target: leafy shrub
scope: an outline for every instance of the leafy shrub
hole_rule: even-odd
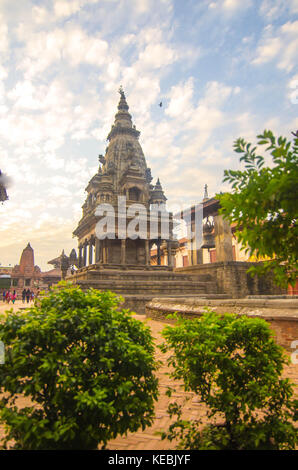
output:
[[[104,447],[108,441],[120,434],[146,427],[152,423],[154,412],[154,402],[157,398],[157,380],[154,375],[156,368],[152,338],[149,329],[141,322],[133,318],[128,310],[118,310],[119,301],[114,294],[90,289],[85,293],[79,288],[66,283],[61,283],[29,309],[16,313],[11,312],[0,322],[0,338],[6,346],[5,364],[0,366],[0,390],[3,394],[0,409],[0,419],[6,423],[7,433],[3,443],[5,449],[12,439],[15,449],[96,449],[99,443]],[[19,409],[15,404],[17,393],[29,397],[36,406],[29,406]]]
[[[177,380],[183,379],[185,390],[195,392],[201,401],[207,405],[210,424],[202,429],[200,421],[186,421],[182,419],[182,408],[173,402],[169,407],[168,412],[177,419],[166,432],[162,433],[162,439],[179,439],[178,448],[189,449],[247,450],[264,449],[293,449],[297,441],[297,432],[292,424],[298,403],[292,400],[293,390],[289,380],[280,378],[284,365],[288,360],[283,350],[274,340],[273,334],[265,320],[230,314],[221,316],[208,310],[200,319],[190,320],[176,317],[178,321],[174,327],[168,326],[162,332],[166,342],[161,345],[162,352],[172,351],[168,364],[173,367],[172,377]]]
[[[244,165],[244,170],[225,170],[223,181],[231,184],[231,192],[217,195],[221,207],[220,211],[236,229],[236,235],[238,240],[249,255],[263,262],[252,265],[247,272],[253,275],[257,274],[262,275],[271,273],[277,285],[287,288],[289,283],[294,286],[297,280],[298,264],[298,256],[297,193],[298,171],[298,130],[294,135],[293,142],[282,136],[277,137],[269,130],[264,130],[263,134],[257,136],[259,146],[266,146],[264,150],[267,154],[266,159],[258,153],[260,149],[241,138],[237,139],[234,144],[234,149],[237,154],[241,154],[240,160]],[[266,160],[271,163],[266,166]]]

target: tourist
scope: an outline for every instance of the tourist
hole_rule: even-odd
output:
[[[6,301],[9,305],[11,298],[11,294],[9,289],[6,293],[5,298]]]
[[[35,295],[33,291],[31,293],[31,300],[33,303]]]
[[[6,298],[6,292],[4,289],[3,294],[3,302],[5,302]]]
[[[27,289],[26,293],[26,297],[27,303],[29,303],[31,295],[30,289]]]
[[[24,288],[22,292],[22,302],[25,303],[26,297],[26,289]]]
[[[12,295],[11,298],[13,304],[14,304],[17,297],[16,295],[16,291],[14,290]]]

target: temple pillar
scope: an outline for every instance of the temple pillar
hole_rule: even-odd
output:
[[[145,263],[146,265],[150,265],[150,246],[149,241],[147,238],[145,241]]]
[[[95,240],[95,263],[97,263],[101,262],[101,243],[100,239],[96,237]]]
[[[171,243],[169,240],[167,243],[167,264],[170,268],[173,264],[172,255],[171,245]]]
[[[103,241],[103,263],[106,264],[108,263],[108,250],[107,243],[107,239],[106,237]]]
[[[82,266],[83,261],[82,256],[82,252],[83,248],[82,245],[79,245],[79,268],[83,267]]]
[[[161,264],[161,241],[159,238],[156,243],[157,245],[157,265],[160,266]]]
[[[215,241],[216,255],[216,261],[233,261],[232,235],[231,228],[229,222],[221,215],[218,214],[214,216]]]
[[[122,265],[126,264],[126,239],[121,239],[121,263]]]
[[[169,256],[168,245],[167,241],[165,239],[161,244],[161,251],[163,254],[163,265],[168,265]]]
[[[87,264],[87,241],[85,241],[83,249],[83,266],[86,266]]]
[[[203,248],[201,248],[197,250],[196,255],[196,264],[203,264]]]
[[[94,239],[90,238],[89,243],[89,265],[92,265],[93,259],[93,240]]]

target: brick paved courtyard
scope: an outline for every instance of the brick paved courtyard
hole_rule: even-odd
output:
[[[176,401],[182,405],[186,397],[190,398],[185,404],[183,409],[184,411],[183,418],[188,419],[197,419],[200,417],[206,423],[206,409],[204,405],[198,401],[195,395],[190,393],[186,394],[181,387],[168,377],[168,368],[166,364],[166,356],[156,347],[156,358],[162,361],[162,365],[158,371],[159,385],[160,396],[155,408],[155,419],[153,425],[143,431],[128,434],[127,436],[121,437],[109,442],[107,448],[113,450],[167,450],[175,448],[175,442],[161,441],[160,436],[154,434],[158,431],[162,431],[166,430],[171,422],[167,414],[167,410],[168,404],[172,401]],[[165,325],[165,323],[148,319],[145,316],[139,315],[134,316],[140,320],[146,322],[150,328],[156,344],[157,345],[162,342],[161,332]],[[294,382],[296,395],[298,390],[298,365],[290,364],[284,371],[284,376],[289,378]],[[177,390],[170,399],[165,393],[169,385]],[[20,397],[19,405],[22,406],[29,401]],[[13,308],[15,310],[23,306],[19,300]],[[0,313],[7,309],[7,305],[0,304]],[[4,432],[3,427],[0,426],[0,436]]]

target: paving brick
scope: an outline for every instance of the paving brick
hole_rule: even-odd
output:
[[[194,419],[202,418],[203,424],[209,422],[206,416],[207,408],[195,395],[189,392],[185,393],[181,385],[179,386],[171,379],[165,375],[169,370],[166,365],[166,356],[156,347],[156,358],[163,361],[163,365],[157,372],[157,376],[160,382],[159,388],[160,395],[155,407],[156,417],[152,426],[147,428],[142,432],[129,433],[125,436],[118,437],[107,444],[107,448],[113,450],[142,450],[146,449],[155,450],[166,450],[175,449],[176,442],[162,441],[160,437],[155,435],[156,431],[166,431],[172,421],[168,416],[166,411],[169,403],[176,400],[180,404],[184,403],[185,398],[190,397],[184,408],[183,418]],[[141,314],[135,317],[145,322],[150,326],[152,334],[155,339],[156,344],[161,343],[161,331],[164,327],[166,323],[158,321],[145,319]],[[283,376],[289,378],[295,385],[295,392],[298,397],[298,364],[289,363],[291,364],[285,367]],[[31,403],[28,399],[20,396],[18,399],[18,405],[22,407]],[[176,390],[174,396],[168,397],[165,393],[169,384]],[[4,430],[3,426],[0,426],[0,438],[3,434]]]

